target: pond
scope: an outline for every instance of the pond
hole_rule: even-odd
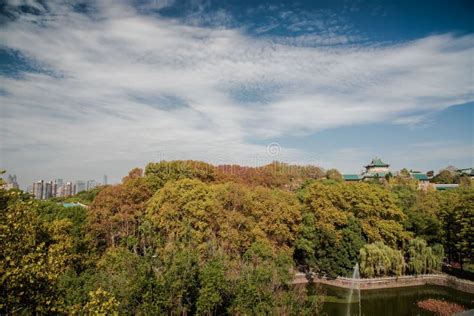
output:
[[[366,290],[361,290],[361,307],[362,315],[367,316],[411,316],[418,315],[422,316],[435,315],[432,313],[418,308],[416,304],[418,301],[430,298],[440,299],[462,305],[468,309],[474,309],[474,295],[458,291],[445,287],[427,285],[423,286],[418,286],[401,288]],[[347,301],[349,290],[325,285],[324,284],[322,289],[325,293],[325,302],[323,308],[323,312],[330,316],[347,316]],[[354,293],[354,299],[351,305],[351,315],[358,315],[358,308],[357,293]]]

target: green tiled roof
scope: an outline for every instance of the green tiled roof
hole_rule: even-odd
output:
[[[353,181],[358,180],[360,180],[361,179],[359,175],[355,174],[344,174],[343,176],[344,180],[348,181],[355,180]]]
[[[411,173],[411,176],[415,179],[422,181],[426,181],[429,180],[429,179],[426,174],[422,173]]]
[[[371,162],[367,167],[384,167],[389,166],[389,165],[385,163],[379,158],[373,158]]]

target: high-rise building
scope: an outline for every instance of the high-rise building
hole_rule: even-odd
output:
[[[52,183],[52,197],[56,197],[57,195],[57,193],[58,187],[56,183]]]
[[[75,185],[76,187],[75,194],[77,194],[78,193],[86,190],[86,184],[85,182],[81,180],[77,180]]]
[[[64,191],[63,196],[70,196],[75,194],[74,191],[74,186],[71,182],[67,182],[65,186],[64,187]]]
[[[107,185],[108,183],[108,179],[107,175],[104,175],[103,178],[103,185]]]
[[[59,186],[56,185],[56,190],[55,197],[63,197],[65,192],[65,185]]]
[[[52,192],[53,186],[53,181],[49,181],[44,183],[43,195],[43,199],[48,199],[52,197],[53,196]]]
[[[89,190],[90,190],[96,187],[96,181],[94,180],[88,180],[87,183],[86,189]]]
[[[42,199],[43,197],[43,191],[44,181],[42,180],[40,180],[33,183],[33,194],[36,199]]]
[[[53,185],[53,196],[59,196],[57,197],[63,196],[64,189],[61,189],[64,187],[63,180],[63,179],[58,178],[60,179],[55,179]]]
[[[5,182],[2,186],[3,188],[7,190],[14,189],[18,189],[19,187],[17,181],[16,175],[8,175],[8,176]]]

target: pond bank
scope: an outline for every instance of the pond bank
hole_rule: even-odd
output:
[[[334,279],[314,278],[314,282],[347,289],[352,287],[352,284],[358,285],[361,290],[378,289],[384,289],[402,287],[429,285],[435,285],[447,287],[460,291],[472,294],[474,294],[474,282],[457,278],[455,277],[444,274],[432,274],[428,275],[408,276],[362,279],[355,279],[340,277]],[[296,273],[292,284],[301,284],[308,283],[305,273]]]

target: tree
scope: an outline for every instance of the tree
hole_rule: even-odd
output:
[[[473,183],[470,177],[471,176],[465,175],[461,175],[459,178],[459,186],[462,188],[469,188],[473,186]]]
[[[225,308],[229,303],[229,288],[226,276],[228,268],[226,260],[223,255],[219,254],[208,261],[202,268],[199,275],[200,288],[196,304],[197,310],[197,314],[204,315],[213,315],[220,314],[225,312]]]
[[[360,248],[366,243],[381,241],[395,247],[402,246],[410,235],[404,229],[400,222],[405,219],[405,215],[396,204],[394,196],[385,188],[377,184],[358,183],[352,184],[332,182],[328,183],[312,182],[305,187],[300,195],[305,207],[305,213],[302,225],[300,229],[301,234],[296,242],[295,258],[298,263],[320,273],[335,277],[339,275],[348,275],[357,261]]]
[[[442,259],[443,261],[442,253],[436,253],[429,247],[427,245],[426,241],[420,238],[415,238],[410,241],[408,246],[407,255],[407,272],[417,275],[418,274],[424,274],[439,271],[441,267]]]
[[[258,187],[251,190],[239,184],[228,184],[210,185],[197,180],[186,179],[173,182],[169,182],[155,194],[148,204],[147,217],[155,229],[160,232],[166,241],[177,241],[194,242],[202,251],[206,248],[209,241],[217,239],[222,247],[231,255],[242,255],[254,241],[263,241],[291,252],[291,248],[301,219],[299,202],[294,194],[280,190]]]
[[[474,239],[474,189],[467,189],[466,191],[462,191],[460,201],[454,210],[454,218],[458,233],[456,241],[456,247],[460,254],[460,258],[461,268],[463,268],[464,261],[470,261],[473,259]]]
[[[389,185],[390,191],[395,194],[396,198],[396,202],[399,207],[406,213],[410,208],[412,208],[416,200],[418,189],[417,185],[416,180],[412,179],[407,179],[397,176],[390,178]]]
[[[459,262],[463,269],[463,262],[472,260],[472,249],[474,249],[474,206],[474,188],[467,188],[465,189],[460,189],[443,192],[441,196],[441,209],[440,214],[442,225],[442,242],[449,260]]]
[[[147,216],[154,228],[160,232],[167,242],[190,242],[195,243],[202,251],[206,246],[206,242],[218,234],[219,228],[218,222],[220,216],[213,190],[210,186],[198,180],[192,179],[185,179],[174,182],[168,182],[163,188],[156,192],[148,204]]]
[[[403,275],[405,263],[401,251],[393,249],[380,242],[374,242],[376,243],[364,245],[360,251],[360,273],[363,277],[367,277],[396,276]]]
[[[164,186],[169,181],[175,181],[185,179],[197,179],[206,182],[211,182],[215,180],[214,166],[203,162],[197,161],[187,160],[185,161],[163,161],[156,163],[149,163],[145,169],[145,178],[151,192],[155,192]]]
[[[142,313],[158,315],[159,314],[177,315],[194,314],[196,311],[196,305],[199,295],[199,253],[192,244],[173,243],[166,246],[161,253],[151,258],[152,273],[147,278],[147,284],[143,292],[143,303],[140,309]]]
[[[339,239],[337,233],[329,229],[316,229],[314,215],[309,212],[303,216],[303,221],[301,225],[299,238],[295,241],[295,253],[294,257],[297,263],[306,269],[314,270],[319,273],[329,275],[330,277],[345,276],[349,276],[358,259],[360,249],[365,244],[365,240],[362,235],[362,230],[359,221],[353,217],[348,218],[348,226],[340,230]]]
[[[330,180],[341,181],[343,180],[343,178],[340,172],[336,169],[330,169],[326,171],[326,178]]]
[[[100,191],[89,208],[88,217],[88,227],[90,232],[94,237],[98,244],[99,249],[103,250],[107,246],[113,247],[124,244],[135,252],[145,251],[144,245],[140,245],[141,235],[140,226],[145,210],[145,204],[151,195],[146,179],[142,175],[141,169],[136,168],[131,170],[128,176],[123,179],[122,184],[107,186]]]
[[[119,312],[122,314],[134,314],[137,310],[140,304],[141,298],[141,293],[146,272],[147,267],[147,263],[144,258],[132,252],[125,247],[110,247],[104,254],[97,263],[93,280],[95,287],[99,287],[112,295],[120,303]]]
[[[407,216],[404,222],[404,226],[416,236],[423,238],[430,244],[441,243],[441,226],[442,224],[439,216],[440,202],[440,197],[438,192],[434,191],[426,191],[420,190],[416,192],[415,199],[413,203],[405,212]]]
[[[454,178],[454,174],[452,171],[445,169],[443,170],[442,170],[435,176],[431,179],[431,182],[434,183],[442,183],[449,184],[454,183],[455,177]]]
[[[308,179],[320,179],[324,177],[324,171],[318,167],[309,165],[305,166],[291,165],[275,161],[267,165],[255,168],[249,167],[244,167],[236,165],[221,165],[216,167],[216,181],[220,183],[233,182],[243,184],[246,186],[261,186],[271,188],[277,188],[290,191],[295,191]]]
[[[274,254],[270,246],[260,242],[256,242],[246,251],[238,268],[237,278],[234,282],[234,297],[228,312],[235,314],[278,314],[278,310],[282,307],[283,300],[279,300],[288,289],[293,277],[291,271],[291,258],[284,254]]]
[[[16,190],[7,191],[0,189],[0,238],[0,280],[1,284],[0,307],[0,312],[8,314],[25,313],[36,313],[59,312],[64,308],[57,286],[58,279],[70,266],[75,257],[73,253],[73,242],[70,236],[72,225],[69,219],[56,220],[49,223],[42,223],[37,213],[39,203],[31,199],[28,195]]]
[[[98,289],[89,293],[90,299],[84,306],[79,312],[90,315],[92,314],[97,315],[118,315],[118,310],[119,304],[115,297],[108,292],[102,289],[103,288],[98,288]]]
[[[390,245],[395,245],[398,243],[402,243],[410,236],[404,230],[400,222],[405,219],[405,215],[396,204],[394,196],[386,189],[380,185],[363,183],[350,184],[346,183],[326,184],[316,182],[306,187],[304,195],[304,203],[307,210],[314,213],[317,225],[332,230],[338,231],[347,226],[349,217],[353,216],[359,220],[364,237],[368,242],[383,241]]]

